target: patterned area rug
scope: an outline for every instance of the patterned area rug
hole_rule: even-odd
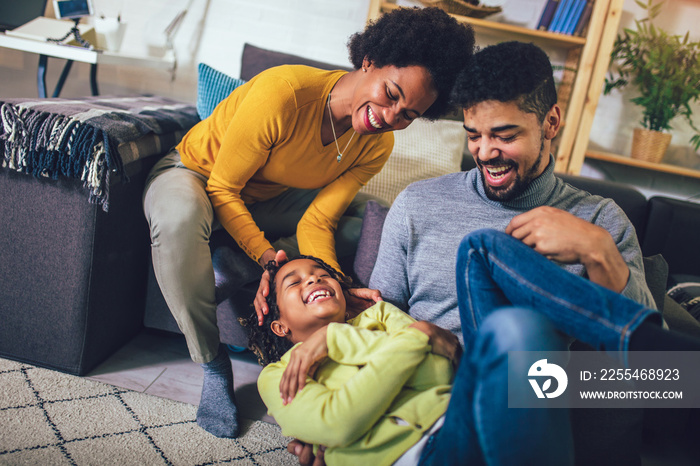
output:
[[[286,452],[287,439],[281,435],[279,427],[262,421],[249,421],[244,423],[242,436],[237,439],[218,439],[195,425],[196,406],[148,395],[69,375],[0,358],[0,464],[67,465],[107,464],[124,465],[203,465],[226,464],[267,465],[299,464],[295,457]]]

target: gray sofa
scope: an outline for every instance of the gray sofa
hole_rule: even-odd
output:
[[[700,324],[665,295],[666,285],[688,280],[693,276],[700,277],[700,242],[693,239],[695,232],[700,231],[700,205],[656,196],[648,201],[638,190],[622,184],[573,176],[563,176],[565,180],[586,191],[614,199],[626,213],[636,228],[645,256],[662,255],[666,260],[670,274],[668,280],[665,265],[648,261],[649,266],[655,265],[653,287],[660,304],[666,303],[666,317],[674,328],[682,328],[686,331],[700,336]],[[246,347],[247,337],[238,322],[238,317],[248,317],[252,311],[250,307],[258,284],[252,283],[231,296],[227,296],[218,305],[217,316],[222,342],[235,347]],[[266,68],[283,64],[307,64],[327,69],[338,68],[332,65],[307,60],[301,57],[262,49],[246,43],[242,57],[241,79],[248,79]],[[383,217],[372,214],[372,219],[367,219],[353,269],[356,281],[366,284],[372,269],[379,242]],[[170,313],[159,289],[151,267],[148,278],[146,311],[144,323],[146,327],[173,332],[179,332],[176,322]],[[224,230],[213,233],[210,246],[214,255],[226,257],[239,248]],[[466,154],[461,168],[465,170],[473,167],[473,160]],[[225,270],[216,270],[223,274]]]
[[[149,235],[142,211],[141,200],[145,177],[159,154],[177,141],[198,119],[194,107],[155,97],[82,98],[75,108],[68,106],[64,116],[53,110],[66,102],[62,98],[22,103],[1,102],[4,120],[15,119],[15,123],[0,128],[0,314],[0,356],[78,375],[87,373],[142,330],[150,243]],[[89,181],[79,179],[86,169],[95,171]],[[23,136],[26,140],[22,147],[13,147]]]

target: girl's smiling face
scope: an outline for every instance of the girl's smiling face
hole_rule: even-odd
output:
[[[336,280],[320,265],[312,259],[296,259],[286,263],[277,271],[274,284],[276,292],[280,318],[271,323],[272,330],[279,336],[288,336],[292,342],[297,343],[303,341],[316,331],[332,322],[345,322],[346,308],[346,302],[340,283]]]

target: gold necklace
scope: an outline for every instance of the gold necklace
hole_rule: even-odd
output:
[[[337,162],[340,163],[344,152],[346,151],[356,132],[353,129],[353,133],[345,147],[341,153],[336,135],[336,132],[334,126],[332,113],[330,104],[331,98],[330,92],[327,100],[327,104],[329,112],[329,116],[335,143],[338,153]]]

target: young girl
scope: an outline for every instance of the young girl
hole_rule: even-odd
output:
[[[344,292],[347,288],[336,271],[317,258],[303,257],[288,262],[277,270],[271,266],[270,311],[263,326],[259,327],[256,322],[248,326],[253,332],[253,345],[262,363],[268,363],[258,381],[260,393],[271,414],[282,427],[284,435],[293,436],[307,442],[326,446],[325,459],[328,464],[346,463],[363,464],[391,464],[418,441],[444,413],[449,402],[453,369],[449,359],[431,352],[430,337],[412,318],[389,303],[380,302],[348,321]],[[316,370],[314,379],[308,378],[299,385],[302,390],[293,396],[294,389],[280,397],[280,382],[289,387],[297,381],[283,378],[287,364],[297,364],[299,359],[293,359],[295,352],[288,351],[294,344],[313,340],[325,341],[318,359],[325,357]]]
[[[509,423],[492,405],[506,398],[507,384],[502,383],[509,365],[503,363],[508,350],[526,350],[534,348],[516,345],[518,341],[537,341],[540,348],[562,350],[566,348],[536,337],[513,338],[513,332],[498,338],[503,326],[498,321],[499,311],[482,325],[484,338],[474,338],[474,358],[466,356],[461,360],[457,386],[452,387],[454,362],[459,359],[459,343],[454,335],[427,322],[418,322],[391,304],[380,301],[354,318],[347,314],[345,295],[347,287],[337,272],[319,259],[303,255],[278,267],[273,264],[267,266],[271,276],[270,311],[260,327],[255,316],[244,323],[251,333],[250,344],[265,367],[258,380],[259,392],[270,413],[282,428],[282,434],[326,448],[324,458],[327,464],[429,464],[433,450],[429,447],[439,435],[454,437],[453,443],[473,445],[473,458],[478,464],[483,446],[476,433],[482,430],[480,412],[496,414],[484,431],[508,431],[520,427]],[[528,421],[530,431],[542,436],[545,428],[560,425],[562,433],[568,420],[565,410],[524,410],[522,413],[558,411],[555,415],[535,413]],[[449,415],[469,424],[469,428],[443,433],[440,428],[445,418],[451,391],[461,401]],[[520,449],[538,450],[526,435],[521,435],[526,441],[519,444],[502,444],[498,448],[511,449],[517,456]],[[525,325],[517,329],[525,334],[531,327]],[[538,456],[547,465],[548,455]],[[520,369],[526,375],[528,366]]]

